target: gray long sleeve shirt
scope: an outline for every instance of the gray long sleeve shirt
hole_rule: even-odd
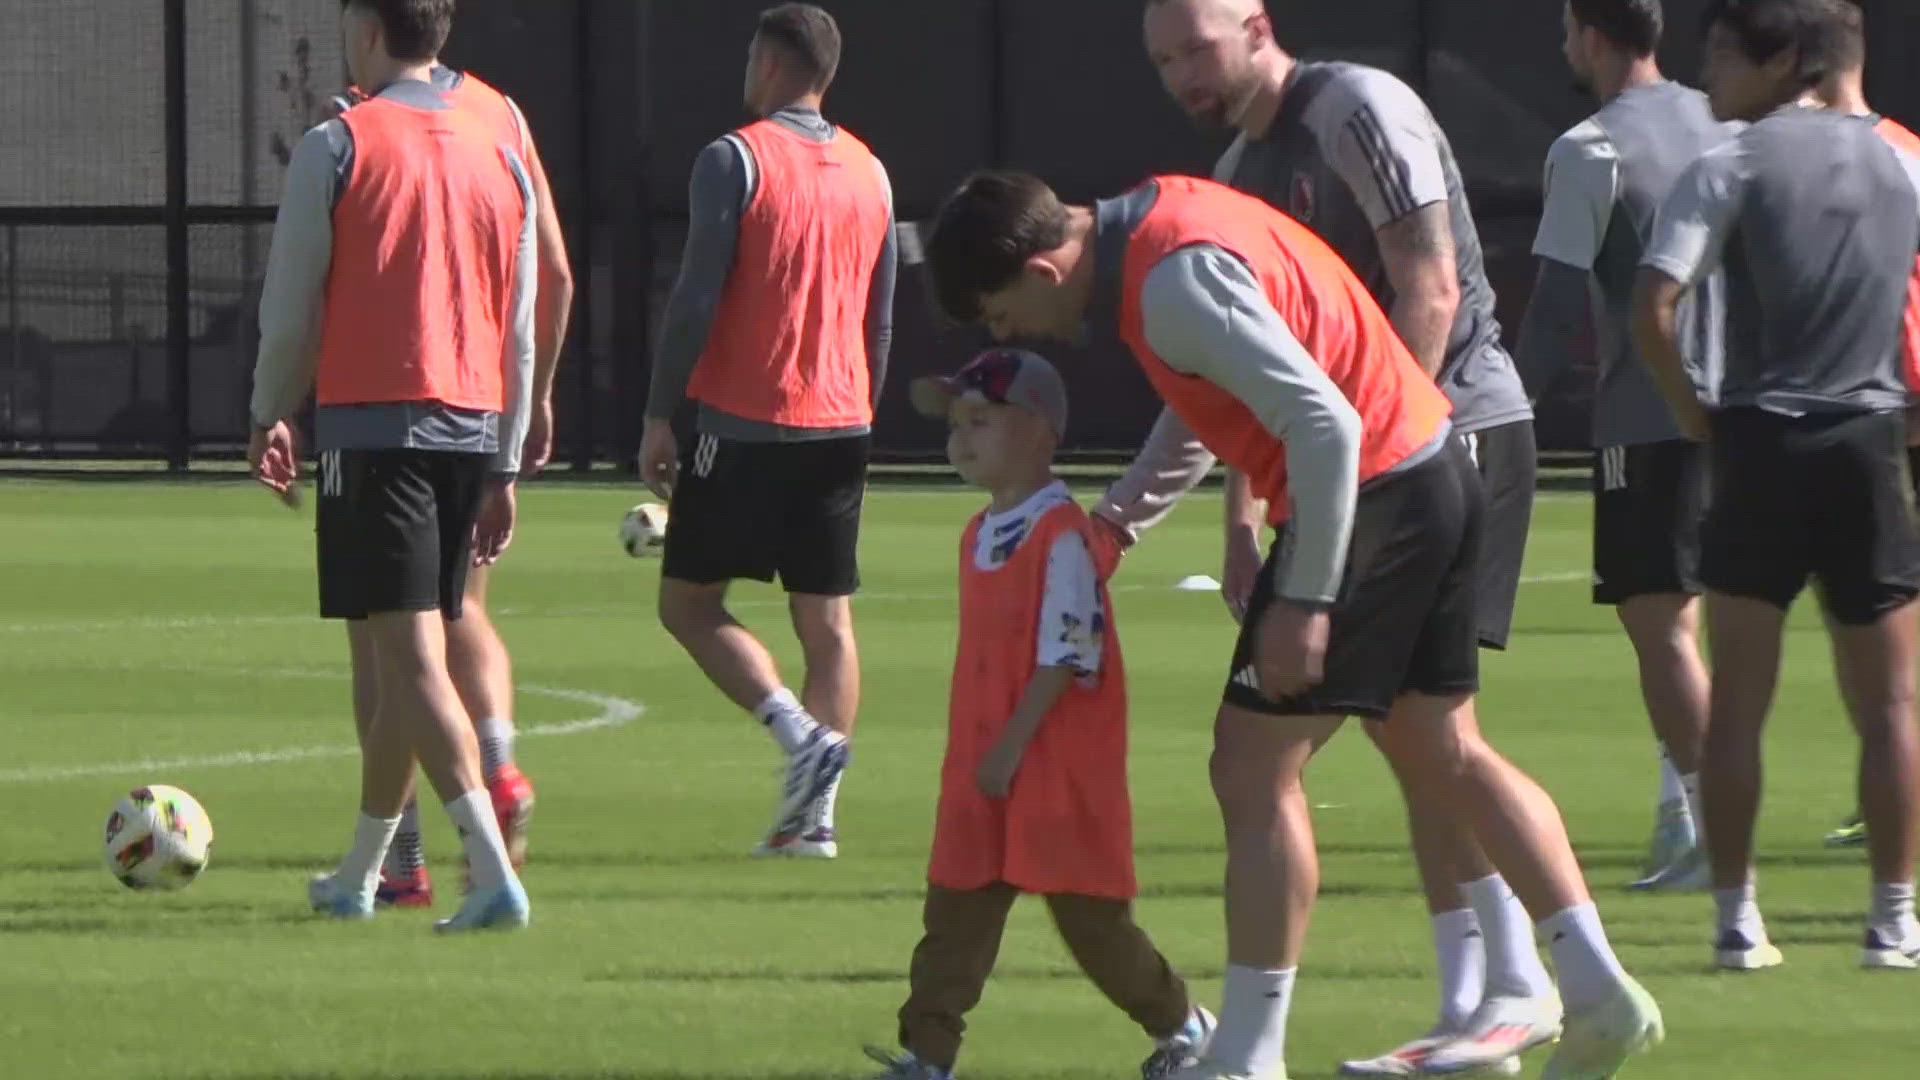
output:
[[[348,125],[336,118],[311,129],[299,143],[290,162],[271,247],[259,310],[261,336],[250,409],[253,424],[264,427],[293,416],[312,387],[318,362],[327,283],[333,267],[333,212],[354,168],[355,146]],[[431,401],[321,406],[315,413],[316,450],[404,448],[493,454],[495,472],[516,472],[529,420],[534,354],[534,303],[537,291],[537,215],[530,173],[513,148],[505,148],[525,204],[502,362],[506,397],[503,413],[457,408]],[[422,82],[400,81],[382,90],[379,96],[414,109],[439,110],[453,107],[439,89]]]
[[[680,270],[666,310],[664,325],[654,359],[646,412],[648,419],[669,420],[686,399],[687,387],[706,344],[735,260],[741,218],[756,192],[760,177],[750,147],[734,134],[711,142],[696,158],[689,185],[690,222]],[[897,242],[891,206],[891,188],[883,165],[879,177],[889,202],[888,229],[871,278],[865,327],[872,402],[877,405],[882,391],[892,337],[892,310],[897,270]],[[865,434],[868,426],[822,429],[800,428],[737,417],[702,403],[698,422],[702,431],[740,441],[797,441]],[[796,133],[823,143],[834,138],[838,130],[814,109],[791,107],[775,112],[770,119]]]

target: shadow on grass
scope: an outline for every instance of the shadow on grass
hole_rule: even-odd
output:
[[[807,971],[770,968],[748,969],[710,969],[638,966],[616,967],[587,974],[584,980],[590,983],[712,985],[754,983],[816,985],[852,985],[893,984],[905,986],[909,977],[904,967],[846,969],[835,971]],[[1414,964],[1332,964],[1315,968],[1315,979],[1331,981],[1381,981],[1425,979],[1430,973],[1423,966]],[[1005,965],[995,969],[991,980],[1006,983],[1035,982],[1086,982],[1086,975],[1072,965],[1037,966]],[[1225,976],[1222,967],[1182,967],[1181,976],[1191,980],[1219,980]]]

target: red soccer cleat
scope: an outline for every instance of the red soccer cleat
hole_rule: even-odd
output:
[[[487,779],[488,791],[511,864],[517,870],[524,866],[526,858],[527,828],[535,802],[534,788],[515,764],[507,763]]]
[[[407,878],[390,877],[383,869],[375,895],[376,905],[400,908],[430,908],[433,903],[433,891],[428,873],[424,865]]]

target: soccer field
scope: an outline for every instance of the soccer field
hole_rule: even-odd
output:
[[[634,489],[538,482],[522,494],[523,528],[494,589],[521,683],[522,763],[540,790],[527,880],[535,926],[521,935],[438,938],[418,911],[342,926],[305,911],[305,877],[331,866],[348,842],[357,788],[342,631],[315,618],[310,525],[242,482],[50,482],[0,479],[0,735],[0,1013],[0,1078],[850,1078],[866,1075],[860,1043],[891,1044],[918,912],[945,720],[957,534],[979,497],[958,490],[874,489],[863,542],[866,591],[856,605],[866,682],[862,724],[840,814],[843,857],[833,864],[748,859],[769,817],[780,762],[769,738],[709,687],[652,618],[658,562],[627,559],[614,534]],[[1744,977],[1712,970],[1707,897],[1627,895],[1651,821],[1656,761],[1624,636],[1587,598],[1587,500],[1551,494],[1539,506],[1512,651],[1485,664],[1481,717],[1493,740],[1558,797],[1621,955],[1665,1005],[1670,1039],[1626,1075],[1650,1078],[1908,1076],[1920,1046],[1920,982],[1856,969],[1866,888],[1859,852],[1822,850],[1818,839],[1851,805],[1853,749],[1812,611],[1798,615],[1774,726],[1760,843],[1762,902],[1788,966]],[[1196,496],[1128,558],[1114,585],[1132,692],[1132,770],[1144,925],[1209,1006],[1217,1005],[1223,957],[1220,830],[1206,775],[1209,726],[1234,631],[1217,596],[1173,591],[1182,575],[1218,572],[1217,497]],[[1431,950],[1396,789],[1361,732],[1346,731],[1310,773],[1325,878],[1296,997],[1288,1058],[1294,1079],[1330,1075],[1339,1058],[1381,1052],[1432,1021]],[[1132,1077],[1147,1041],[1081,978],[1031,900],[1018,910],[960,1067],[967,1078]],[[218,833],[210,872],[187,892],[152,896],[124,891],[100,865],[99,832],[114,798],[145,781],[183,785],[208,807]],[[758,586],[738,590],[740,614],[766,636],[797,683],[797,658],[778,593]],[[423,813],[443,916],[457,904],[457,846],[443,813]]]

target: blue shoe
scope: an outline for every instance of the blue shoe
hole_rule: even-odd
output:
[[[339,883],[333,874],[316,875],[309,881],[308,897],[311,908],[332,918],[346,920],[368,920],[374,917],[375,899],[373,891],[359,892],[347,889]]]
[[[784,831],[799,831],[792,828],[793,823],[804,820],[804,814],[808,807],[828,791],[846,768],[850,757],[850,748],[845,737],[825,727],[817,727],[808,738],[807,742],[791,755],[785,770],[780,803],[769,834],[778,835]]]
[[[1152,1054],[1141,1066],[1142,1080],[1164,1080],[1175,1075],[1179,1070],[1197,1065],[1207,1050],[1217,1024],[1214,1016],[1203,1007],[1195,1006],[1191,1011],[1187,1022],[1179,1032],[1158,1044]]]
[[[530,922],[530,903],[524,888],[515,878],[498,887],[484,890],[475,889],[468,893],[461,907],[453,917],[435,922],[435,930],[441,932],[460,932],[478,930],[508,930],[525,928]]]

